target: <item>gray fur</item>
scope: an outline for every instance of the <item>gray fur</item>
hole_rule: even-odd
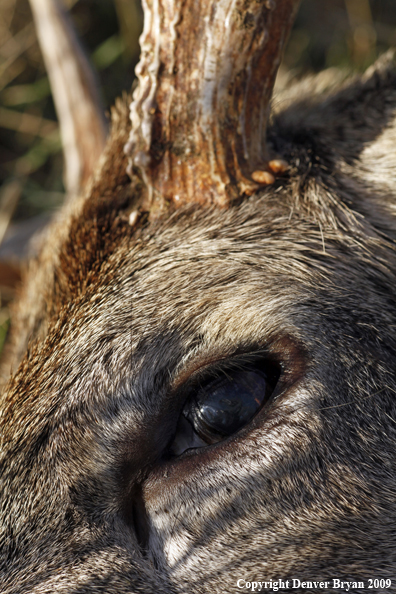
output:
[[[321,92],[318,78],[284,90],[269,135],[275,149],[291,162],[291,172],[266,190],[227,210],[187,207],[133,230],[128,224],[128,213],[138,201],[124,174],[125,159],[120,150],[126,135],[126,108],[119,105],[107,155],[87,195],[56,224],[26,282],[15,317],[7,362],[15,369],[1,399],[1,592],[6,593],[200,593],[239,592],[237,579],[365,580],[391,577],[393,590],[377,588],[373,592],[396,590],[396,410],[395,387],[396,324],[396,150],[396,65],[390,54],[364,76]],[[197,369],[225,358],[249,359],[254,352],[277,359],[283,366],[274,403],[236,434],[219,443],[169,461],[163,459],[186,397],[180,388]],[[136,513],[146,528],[146,551],[135,534]]]

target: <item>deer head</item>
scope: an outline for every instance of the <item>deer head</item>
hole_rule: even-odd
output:
[[[67,204],[50,231],[38,260],[32,264],[16,310],[7,354],[13,371],[1,398],[2,471],[1,564],[3,592],[234,592],[275,586],[287,591],[338,590],[334,579],[350,584],[344,588],[362,593],[374,577],[381,579],[372,591],[391,589],[396,571],[394,530],[396,406],[395,401],[395,216],[396,68],[389,54],[363,76],[341,83],[320,76],[287,88],[268,127],[269,102],[282,47],[298,4],[293,1],[152,2],[146,3],[139,82],[131,108],[120,100],[114,108],[110,136],[89,184]]]

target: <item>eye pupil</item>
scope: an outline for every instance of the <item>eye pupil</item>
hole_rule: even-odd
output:
[[[190,383],[189,394],[177,424],[175,435],[169,446],[168,452],[170,456],[179,456],[188,450],[195,450],[221,441],[237,432],[251,421],[269,400],[280,376],[281,371],[280,366],[271,361],[261,359],[249,364],[244,361],[232,361],[216,368],[217,376],[211,375],[201,376],[201,385],[193,387]]]
[[[257,370],[239,370],[211,382],[199,390],[194,401],[190,406],[186,416],[191,419],[195,430],[202,439],[212,443],[232,434],[249,422],[265,401],[267,392],[267,380],[265,374]]]

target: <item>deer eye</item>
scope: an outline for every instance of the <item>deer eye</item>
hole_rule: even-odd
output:
[[[184,413],[188,420],[190,420],[197,434],[205,441],[212,443],[232,434],[245,425],[256,413],[262,406],[267,390],[267,381],[265,375],[257,371],[239,371],[226,377],[217,379],[200,389],[193,400],[188,404],[188,408]]]
[[[264,371],[256,369],[241,369],[237,370],[228,370],[220,376],[208,381],[199,387],[187,401],[178,424],[176,436],[171,448],[171,453],[178,455],[188,449],[216,443],[235,433],[249,422],[265,404],[272,392],[272,383]]]

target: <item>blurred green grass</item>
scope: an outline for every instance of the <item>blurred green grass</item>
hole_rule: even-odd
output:
[[[0,8],[0,187],[17,178],[21,186],[21,195],[14,214],[14,220],[21,220],[58,207],[64,199],[61,145],[50,88],[35,35],[28,0],[2,0]],[[303,0],[284,58],[284,66],[299,75],[332,66],[345,67],[362,70],[387,48],[396,44],[396,19],[395,0]],[[104,104],[108,110],[122,90],[131,88],[134,77],[134,67],[138,58],[137,38],[142,24],[140,3],[136,0],[66,0],[78,33],[98,72]]]
[[[63,162],[59,132],[49,84],[36,38],[28,0],[2,0],[0,7],[0,196],[2,186],[6,187],[11,180],[18,179],[21,185],[21,195],[14,214],[15,221],[32,217],[44,211],[56,209],[64,199],[62,172]],[[104,105],[108,110],[123,90],[131,87],[134,77],[134,68],[138,59],[138,37],[142,23],[140,4],[134,0],[67,0],[77,32],[98,72]]]

